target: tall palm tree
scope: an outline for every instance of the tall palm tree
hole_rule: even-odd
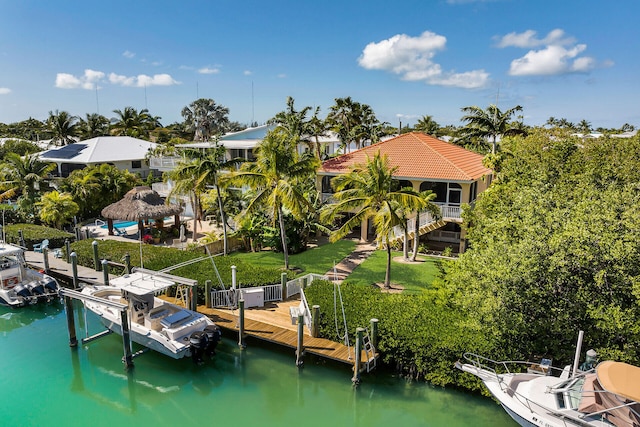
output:
[[[513,128],[510,122],[511,117],[518,111],[522,111],[522,107],[518,105],[503,112],[496,106],[496,105],[491,104],[484,110],[476,106],[463,107],[462,110],[465,114],[460,121],[466,122],[465,126],[461,129],[462,139],[478,138],[491,140],[492,148],[492,153],[496,154],[497,138],[506,134]]]
[[[112,111],[117,115],[111,119],[111,133],[114,135],[124,135],[138,138],[141,137],[145,137],[151,129],[155,128],[158,123],[159,118],[151,116],[146,108],[139,111],[133,107],[128,106],[121,110],[117,109]]]
[[[267,123],[275,124],[289,135],[299,140],[305,140],[309,133],[306,117],[311,108],[310,106],[304,107],[301,111],[296,111],[294,105],[294,99],[289,96],[286,102],[288,108],[284,111],[278,113]]]
[[[394,227],[403,223],[404,211],[417,211],[425,207],[425,200],[413,191],[405,189],[394,190],[394,182],[393,175],[397,168],[391,168],[387,156],[382,155],[378,152],[373,158],[369,158],[365,165],[357,165],[348,173],[334,177],[332,183],[336,191],[333,195],[336,202],[325,206],[321,212],[321,221],[332,221],[345,213],[353,213],[338,229],[331,233],[330,240],[336,241],[346,236],[356,227],[362,224],[366,220],[371,219],[376,230],[376,239],[380,246],[385,246],[387,251],[387,265],[384,283],[386,288],[390,288],[391,249],[390,236]]]
[[[109,119],[102,115],[95,113],[90,114],[86,113],[86,119],[80,119],[79,128],[80,133],[84,139],[89,139],[105,135],[108,135],[109,125]]]
[[[68,112],[64,111],[60,112],[56,109],[55,113],[49,110],[49,116],[47,120],[47,126],[52,136],[52,142],[56,145],[63,146],[75,142],[74,136],[77,136],[78,130],[77,122],[78,118],[69,114]]]
[[[172,190],[172,194],[193,194],[194,210],[196,214],[196,222],[200,217],[201,205],[200,198],[211,186],[215,186],[217,197],[218,207],[223,228],[223,252],[225,256],[228,252],[227,221],[220,188],[219,179],[219,173],[232,167],[238,163],[238,159],[233,159],[229,161],[224,161],[225,148],[216,144],[213,148],[205,151],[191,150],[184,151],[185,158],[192,159],[179,163],[178,167],[169,173],[169,178],[174,181],[174,186]],[[194,224],[194,236],[196,232],[196,227]]]
[[[310,148],[315,154],[318,159],[322,158],[324,146],[320,141],[320,138],[328,136],[328,131],[330,130],[330,126],[327,121],[319,118],[320,107],[316,107],[313,115],[308,122],[309,144]]]
[[[181,114],[184,119],[185,129],[194,133],[193,141],[208,141],[212,138],[217,137],[223,134],[228,130],[230,123],[228,116],[229,112],[228,108],[218,104],[212,99],[201,98],[193,102],[188,106],[184,107]]]
[[[4,200],[19,194],[18,204],[24,213],[35,218],[35,202],[40,192],[48,188],[48,185],[45,180],[48,174],[56,168],[55,163],[47,163],[39,161],[38,154],[32,154],[22,157],[15,153],[7,153],[3,162],[0,166],[0,174],[2,178],[0,185],[4,190],[0,196],[0,200]]]
[[[342,146],[348,149],[351,142],[355,143],[356,148],[360,148],[368,141],[372,143],[377,142],[383,127],[378,120],[370,106],[353,101],[350,96],[346,98],[335,98],[335,104],[331,107],[326,121],[330,124],[332,130],[337,134]]]
[[[70,222],[71,218],[78,213],[79,207],[70,194],[66,193],[60,193],[57,191],[52,191],[43,195],[41,199],[37,204],[40,209],[40,218],[44,223],[52,225],[60,230],[64,224]]]
[[[295,218],[302,218],[308,211],[313,210],[313,206],[305,196],[299,185],[304,180],[312,179],[315,172],[319,166],[319,161],[314,155],[307,153],[298,156],[297,147],[298,141],[286,132],[276,128],[276,130],[269,132],[258,146],[256,150],[256,158],[254,162],[243,164],[240,170],[230,175],[229,182],[248,186],[255,190],[255,195],[249,202],[241,216],[250,214],[265,206],[268,208],[273,219],[278,224],[284,255],[285,270],[289,268],[289,260],[285,224],[285,209]]]

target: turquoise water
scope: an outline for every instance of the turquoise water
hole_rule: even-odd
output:
[[[127,373],[121,364],[122,350],[121,336],[113,334],[76,349],[69,348],[64,309],[57,303],[49,306],[12,310],[0,307],[0,389],[0,424],[4,426],[212,426],[330,426],[396,427],[411,426],[455,426],[492,427],[515,426],[499,406],[489,399],[429,386],[423,383],[409,383],[392,375],[380,372],[365,375],[359,388],[352,389],[349,368],[308,358],[303,369],[296,368],[293,351],[261,346],[257,341],[249,341],[246,351],[240,351],[232,337],[224,338],[215,359],[200,367],[187,360],[174,360],[151,351],[135,359],[135,368]],[[79,305],[76,309],[77,338],[84,336],[84,313]],[[89,334],[99,330],[98,320],[89,313],[87,319]]]

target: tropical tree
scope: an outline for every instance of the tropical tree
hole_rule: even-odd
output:
[[[331,108],[327,117],[327,121],[331,128],[337,135],[341,142],[342,147],[348,150],[350,143],[355,143],[356,148],[360,148],[367,142],[374,143],[378,141],[384,127],[384,125],[379,122],[370,106],[353,101],[350,96],[346,98],[336,98],[335,103]]]
[[[183,108],[181,114],[184,119],[184,128],[190,132],[194,132],[193,140],[198,141],[209,141],[211,138],[219,136],[226,132],[230,123],[228,116],[229,112],[228,108],[218,104],[212,99],[200,98],[189,105]]]
[[[223,229],[224,249],[224,254],[228,254],[227,222],[219,182],[219,173],[238,164],[238,159],[233,159],[229,161],[224,161],[225,148],[217,144],[212,148],[205,151],[191,150],[185,150],[184,155],[186,160],[180,162],[176,168],[167,175],[174,183],[171,194],[185,195],[183,194],[191,194],[195,216],[194,225],[194,236],[197,229],[196,223],[202,218],[202,208],[201,197],[209,188],[214,187],[216,191],[219,211]]]
[[[47,126],[52,136],[52,142],[56,145],[63,146],[75,142],[74,138],[78,132],[77,117],[71,115],[65,111],[60,112],[56,109],[55,113],[51,111],[49,112],[49,116],[47,120]]]
[[[415,235],[413,240],[413,244],[412,253],[410,259],[411,262],[415,262],[416,260],[419,247],[419,240],[420,219],[421,213],[426,212],[436,218],[440,216],[441,212],[439,207],[433,202],[437,195],[430,190],[418,193],[421,198],[425,201],[425,207],[421,210],[416,211],[414,222]]]
[[[112,111],[117,115],[111,119],[111,135],[124,135],[138,138],[147,136],[148,132],[159,125],[159,118],[151,116],[146,108],[139,111],[133,107],[128,106],[121,110],[117,109]]]
[[[108,135],[109,131],[109,119],[102,115],[95,113],[90,114],[86,114],[86,119],[80,119],[78,126],[80,134],[84,139],[89,139],[100,136]]]
[[[60,193],[57,191],[53,191],[44,194],[36,204],[40,209],[40,219],[45,223],[60,229],[66,223],[70,222],[71,218],[78,213],[79,209],[78,204],[74,202],[73,197],[67,193]]]
[[[577,124],[577,128],[580,132],[584,134],[588,134],[591,132],[592,128],[591,123],[585,119],[583,119]]]
[[[249,202],[241,216],[249,215],[265,207],[273,220],[279,228],[284,256],[285,269],[289,269],[289,257],[285,223],[285,209],[293,218],[301,219],[309,210],[313,210],[313,206],[301,190],[300,184],[306,180],[312,179],[319,165],[318,159],[310,153],[298,154],[297,149],[298,140],[282,130],[277,129],[268,133],[256,149],[256,158],[254,162],[243,164],[240,170],[230,175],[229,182],[248,186],[255,190],[255,195]]]
[[[323,222],[332,222],[346,213],[351,214],[339,228],[331,233],[330,240],[336,241],[348,235],[355,227],[360,226],[364,221],[372,220],[376,231],[376,240],[380,246],[386,247],[387,255],[387,265],[384,283],[385,288],[390,288],[391,250],[390,238],[394,227],[403,224],[407,211],[418,211],[426,206],[425,200],[413,190],[405,189],[394,189],[399,184],[394,180],[393,175],[397,168],[390,167],[388,157],[378,152],[373,158],[368,158],[367,163],[363,165],[357,165],[348,173],[339,175],[332,179],[332,185],[336,191],[332,196],[337,202],[326,205],[322,210],[320,217]]]
[[[491,153],[496,154],[497,138],[509,134],[514,127],[510,121],[511,117],[518,111],[522,111],[522,107],[518,105],[503,112],[496,106],[496,105],[492,104],[484,110],[476,106],[463,107],[462,110],[465,114],[460,121],[467,123],[461,130],[461,139],[473,139],[477,138],[490,141],[492,145]]]
[[[418,121],[414,127],[415,131],[419,131],[432,136],[437,136],[440,128],[439,124],[435,121],[431,115],[423,115]]]
[[[18,205],[23,212],[29,217],[35,218],[35,203],[41,190],[48,188],[48,185],[45,179],[49,173],[55,169],[55,164],[42,162],[39,159],[37,154],[30,154],[23,157],[15,153],[8,153],[0,167],[0,174],[2,178],[0,185],[3,191],[0,195],[0,200],[5,200],[19,194]]]
[[[311,108],[310,106],[304,107],[301,111],[296,111],[294,104],[295,102],[293,98],[289,96],[286,102],[287,106],[286,110],[278,113],[271,119],[267,122],[270,124],[274,124],[293,138],[306,142],[305,139],[309,133],[306,117]]]
[[[308,144],[318,159],[321,159],[324,151],[324,145],[320,142],[320,138],[328,136],[328,131],[330,130],[330,126],[327,121],[319,118],[320,107],[316,107],[313,114],[308,123],[307,131],[309,135],[309,140]]]

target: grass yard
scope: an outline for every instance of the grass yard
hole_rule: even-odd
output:
[[[404,288],[404,293],[419,293],[431,286],[435,279],[439,277],[440,273],[438,265],[442,260],[434,257],[418,256],[418,262],[412,263],[408,263],[393,261],[397,257],[402,257],[402,252],[392,251],[391,274],[392,287],[400,285]],[[386,268],[387,256],[386,251],[378,250],[373,253],[370,257],[359,266],[355,268],[351,275],[345,280],[345,283],[370,286],[371,284],[384,282]]]
[[[290,268],[300,268],[304,274],[312,273],[319,274],[324,274],[331,269],[345,257],[349,255],[355,248],[357,242],[350,240],[342,240],[335,243],[329,243],[310,249],[298,254],[290,255],[289,262]],[[284,265],[284,257],[282,253],[277,253],[270,251],[262,251],[253,253],[240,252],[236,252],[229,255],[230,258],[239,257],[244,262],[250,265],[259,265],[265,267],[273,267],[282,268]]]

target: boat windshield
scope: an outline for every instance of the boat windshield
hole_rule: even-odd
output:
[[[567,406],[572,409],[576,409],[579,405],[582,397],[582,391],[584,383],[584,377],[581,377],[569,385],[565,394],[567,402]]]

